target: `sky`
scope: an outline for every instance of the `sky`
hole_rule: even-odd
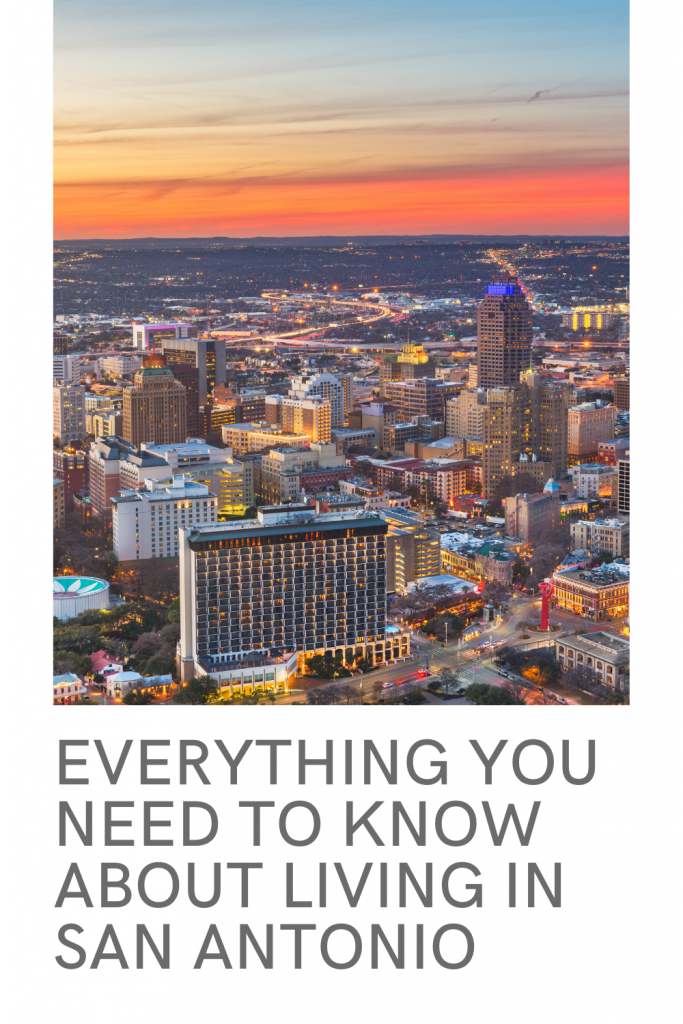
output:
[[[401,234],[628,234],[628,3],[624,0],[519,0],[515,5],[501,0],[343,0],[247,0],[55,0],[55,238],[91,238]]]

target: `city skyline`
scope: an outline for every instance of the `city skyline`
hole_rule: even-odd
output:
[[[417,11],[403,2],[387,6],[378,0],[326,10],[302,0],[283,9],[262,0],[241,11],[205,0],[191,7],[146,1],[135,8],[58,3],[56,9],[56,88],[55,235],[61,239],[254,235],[445,233],[624,235],[627,231],[627,8],[623,0],[551,10],[527,0],[512,11],[498,1],[480,10],[468,2],[429,2]]]

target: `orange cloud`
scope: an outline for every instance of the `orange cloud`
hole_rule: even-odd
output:
[[[628,171],[623,165],[538,173],[518,169],[508,175],[497,171],[449,177],[416,176],[407,180],[354,180],[210,182],[205,181],[63,184],[55,189],[55,238],[99,238],[211,236],[222,235],[244,237],[260,235],[423,233],[512,233],[622,234],[628,231]]]

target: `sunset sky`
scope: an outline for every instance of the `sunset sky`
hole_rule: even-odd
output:
[[[55,238],[93,238],[353,234],[505,233],[622,234],[628,233],[628,5],[626,0],[575,0],[571,3],[487,0],[343,0],[291,0],[55,0]]]

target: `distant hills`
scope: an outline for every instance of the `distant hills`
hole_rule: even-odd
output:
[[[601,242],[611,241],[628,242],[629,236],[590,235],[586,236],[548,235],[443,235],[415,235],[322,236],[288,236],[284,237],[262,236],[243,238],[223,236],[171,238],[152,237],[119,239],[102,239],[98,238],[55,240],[55,246],[64,247],[166,248],[194,248],[201,246],[241,247],[245,246],[304,247],[344,247],[350,243],[363,246],[388,245],[450,244],[467,243],[510,243],[541,242],[546,239],[552,242],[565,241],[572,243]]]

